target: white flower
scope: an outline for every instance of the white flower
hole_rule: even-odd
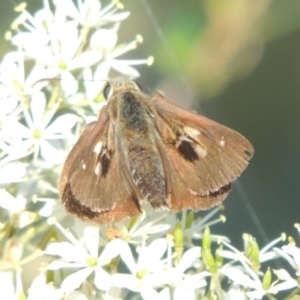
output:
[[[152,299],[159,300],[171,300],[170,291],[167,287],[158,292],[153,289],[149,288],[143,288],[145,289],[141,292],[141,296],[146,300],[154,300]],[[190,299],[192,298],[188,298],[186,299]],[[182,297],[181,299],[183,299]]]
[[[242,264],[249,274],[255,276],[255,272],[252,270],[258,266],[253,266],[250,258],[245,255],[245,253],[240,251],[224,240],[220,241],[230,250],[219,249],[218,254],[219,255],[225,258],[240,262]],[[260,251],[254,255],[258,257],[258,261],[254,263],[261,263],[279,257],[278,253],[275,250],[267,251],[271,248],[276,244],[283,240],[285,236],[281,236],[281,237],[276,239],[272,241],[261,250],[257,249],[251,251],[253,255],[253,251]],[[253,240],[256,243],[252,236],[244,234],[244,241],[247,243],[252,243]],[[222,268],[226,268],[225,264]],[[230,265],[232,262],[227,263]]]
[[[34,65],[29,74],[26,74],[25,65],[25,54],[21,51],[16,52],[12,52],[6,55],[1,63],[0,68],[0,97],[5,104],[7,108],[2,110],[2,112],[7,110],[12,106],[16,105],[17,101],[25,97],[35,94],[48,84],[48,82],[40,80],[47,78],[51,78],[56,74],[52,70],[46,69],[40,65]],[[19,107],[13,115],[17,115],[20,111]]]
[[[293,244],[289,244],[282,247],[282,250],[284,251],[280,251],[280,253],[290,264],[296,271],[296,275],[299,276],[300,276],[300,249]]]
[[[84,230],[83,245],[69,232],[65,231],[61,226],[56,223],[56,224],[62,232],[71,242],[52,243],[46,249],[45,254],[54,255],[59,255],[62,259],[52,262],[47,268],[53,270],[64,268],[80,268],[80,270],[73,273],[64,279],[61,286],[62,290],[69,293],[79,287],[87,278],[91,274],[95,271],[95,277],[94,282],[98,289],[106,291],[111,287],[112,282],[111,275],[104,270],[102,266],[109,264],[111,260],[120,254],[128,246],[122,240],[116,239],[108,243],[100,254],[98,254],[99,240],[99,229],[95,227],[86,227]]]
[[[203,231],[206,227],[210,227],[221,222],[225,222],[225,217],[222,215],[217,218],[212,219],[214,215],[220,211],[220,207],[218,206],[206,213],[203,217],[198,217],[197,219],[193,219],[195,215],[193,211],[184,211],[180,214],[182,216],[180,221],[181,227],[184,231],[184,235],[185,243],[190,244],[190,247],[194,245],[190,242],[194,239],[201,239],[203,236]],[[211,235],[211,240],[217,242],[223,241],[230,242],[230,241],[227,237],[218,235]],[[175,227],[179,219],[173,218],[174,219],[169,218],[167,221],[168,224],[171,224],[172,227]]]
[[[53,121],[52,120],[54,114],[58,106],[54,106],[46,115],[46,100],[44,94],[40,92],[32,97],[30,105],[31,115],[25,110],[23,112],[28,128],[16,120],[5,124],[0,132],[0,137],[12,144],[17,149],[23,149],[19,147],[20,143],[22,144],[24,139],[28,150],[32,145],[34,148],[34,158],[37,159],[40,153],[47,163],[52,164],[60,163],[64,156],[64,152],[58,150],[52,145],[56,140],[64,138],[67,132],[74,126],[77,121],[77,116],[70,114],[65,114],[58,117]]]
[[[169,238],[168,249],[168,262],[165,274],[166,278],[168,278],[168,285],[172,291],[173,299],[177,300],[185,298],[190,299],[198,299],[196,295],[200,293],[201,288],[207,285],[205,278],[211,276],[210,272],[204,271],[198,271],[204,268],[203,267],[201,261],[200,262],[201,248],[199,247],[193,247],[184,252],[178,263],[173,267],[172,261],[175,257],[176,260],[176,251],[174,254],[172,253],[173,241]]]
[[[264,295],[269,294],[275,294],[283,290],[290,289],[297,286],[297,282],[292,278],[289,275],[285,270],[274,270],[274,272],[277,276],[278,280],[267,286],[264,286],[263,280],[260,279],[259,274],[258,274],[252,270],[251,263],[247,257],[243,253],[239,252],[233,247],[223,242],[226,246],[233,250],[235,256],[230,254],[230,252],[228,251],[221,250],[218,252],[221,256],[234,259],[240,262],[244,268],[241,268],[237,266],[231,266],[231,263],[226,264],[219,270],[221,274],[225,275],[229,278],[236,284],[238,284],[251,290],[251,291],[246,294],[252,299],[261,299]],[[278,257],[278,254],[274,254],[275,251],[265,252],[269,247],[268,244],[263,250],[260,256],[260,261],[264,261],[264,255],[266,259],[274,258]],[[281,239],[277,239],[269,244],[273,245]],[[277,282],[282,281],[279,283]]]
[[[73,94],[78,90],[77,82],[71,72],[73,70],[80,68],[88,67],[100,61],[103,55],[98,51],[92,51],[94,50],[87,51],[77,54],[82,42],[80,38],[76,22],[66,22],[55,29],[58,31],[53,33],[52,42],[48,47],[43,48],[43,50],[37,48],[26,52],[29,55],[38,62],[48,68],[54,70],[53,76],[60,75],[62,87],[67,94]]]
[[[77,21],[67,21],[66,17],[62,17],[63,11],[60,10],[60,6],[57,7],[55,16],[49,9],[49,3],[48,7],[38,12],[34,18],[25,10],[22,12],[23,18],[20,18],[20,23],[29,31],[17,33],[13,38],[12,42],[17,45],[23,47],[26,55],[37,61],[38,65],[45,67],[48,73],[42,78],[52,78],[60,74],[62,89],[68,94],[73,94],[77,91],[78,85],[71,72],[71,71],[79,68],[88,67],[100,61],[102,57],[102,52],[90,50],[80,51],[84,38],[80,35]]]
[[[0,189],[0,206],[10,212],[10,214],[16,214],[20,213],[25,209],[26,205],[26,199],[23,197],[14,198],[13,196],[4,189]]]
[[[288,245],[284,245],[282,248],[282,250],[280,249],[276,249],[276,250],[283,258],[287,260],[290,264],[296,271],[296,275],[299,276],[300,276],[300,250],[296,245],[294,241],[295,240],[291,240]],[[295,226],[298,231],[299,234],[300,232],[300,224],[296,223]]]
[[[19,182],[22,181],[26,173],[26,165],[25,163],[17,162],[11,162],[6,164],[1,159],[0,164],[0,184],[7,183]]]
[[[119,22],[125,19],[129,16],[129,12],[125,12],[114,14],[120,6],[116,1],[112,1],[112,3],[102,9],[100,1],[96,0],[87,0],[83,1],[81,0],[77,1],[78,5],[77,8],[72,0],[66,0],[62,1],[58,0],[55,0],[55,5],[69,17],[70,17],[86,28],[102,26],[112,22]]]
[[[17,34],[12,37],[11,40],[12,44],[17,46],[18,48],[31,49],[36,48],[41,49],[47,45],[50,41],[50,37],[49,32],[51,32],[52,24],[61,23],[65,21],[65,19],[59,18],[59,13],[53,14],[49,8],[49,4],[47,0],[43,2],[45,3],[46,7],[37,11],[33,17],[23,6],[21,13],[13,23],[11,27],[17,31]]]
[[[153,62],[153,57],[149,57],[148,59],[132,60],[120,60],[116,58],[136,48],[138,44],[142,42],[142,36],[137,36],[135,40],[125,45],[117,45],[117,31],[119,26],[117,25],[111,29],[99,29],[92,35],[90,43],[93,50],[94,49],[103,52],[103,61],[95,69],[94,74],[90,68],[85,68],[83,75],[88,99],[92,100],[98,96],[106,83],[105,79],[106,79],[109,73],[110,69],[113,69],[120,73],[134,78],[139,76],[139,72],[130,66],[144,64],[151,65]]]
[[[18,107],[17,109],[18,99],[15,97],[9,97],[12,95],[5,89],[7,88],[3,83],[1,80],[2,73],[1,72],[2,66],[3,68],[3,62],[0,66],[0,81],[1,81],[2,85],[0,85],[0,129],[6,121],[7,120],[12,119],[16,119],[22,110]]]
[[[122,55],[136,48],[139,43],[142,43],[142,38],[139,34],[135,40],[124,45],[117,46],[117,32],[118,27],[115,27],[115,32],[112,30],[108,31],[104,29],[99,30],[95,32],[91,38],[91,45],[92,49],[100,49],[105,50],[104,55],[105,61],[98,66],[96,71],[95,76],[97,75],[99,80],[101,74],[102,77],[106,74],[100,69],[106,70],[112,68],[121,73],[129,76],[134,78],[139,76],[139,73],[133,68],[129,66],[134,65],[146,64],[151,65],[153,62],[153,57],[149,57],[148,59],[136,60],[118,60],[117,58]]]
[[[168,283],[169,279],[166,275],[165,269],[166,261],[161,259],[163,256],[167,248],[167,241],[164,239],[158,239],[154,241],[148,246],[145,246],[145,244],[138,248],[138,259],[136,263],[130,248],[126,243],[126,246],[120,254],[122,260],[130,270],[131,274],[113,274],[112,279],[113,285],[122,288],[126,288],[130,290],[140,292],[144,290],[142,289],[147,289],[160,286],[163,286]]]
[[[200,299],[200,292],[201,288],[204,288],[207,284],[206,280],[203,279],[208,276],[207,272],[201,272],[201,273],[190,275],[191,276],[188,275],[175,286],[174,293],[174,300],[189,299]]]
[[[23,289],[21,277],[21,271],[18,270],[15,274],[12,272],[0,272],[0,299],[10,300],[14,300],[19,299],[23,296],[25,297],[24,292],[23,294]]]
[[[1,207],[6,210],[8,214],[7,217],[9,218],[13,217],[15,220],[14,222],[16,227],[23,228],[28,225],[32,223],[35,219],[35,214],[26,210],[26,206],[27,202],[25,198],[23,196],[19,195],[16,197],[14,197],[4,189],[0,189],[0,207]]]
[[[246,293],[250,298],[255,299],[262,299],[263,296],[269,294],[277,294],[278,292],[287,290],[295,287],[298,286],[297,282],[295,279],[291,278],[289,274],[283,269],[279,269],[281,270],[273,270],[276,275],[277,275],[278,279],[279,280],[274,281],[268,289],[264,288],[263,283],[264,282],[257,283],[257,281],[250,283],[250,280],[247,284],[246,282],[242,283],[243,286],[253,288],[253,291],[248,292]]]
[[[51,284],[47,283],[45,274],[41,273],[34,279],[28,292],[28,297],[25,299],[30,300],[42,299],[45,300],[59,300],[63,299],[64,294],[62,290],[61,289],[57,289]]]
[[[162,211],[158,211],[153,214],[153,209],[150,204],[143,206],[143,213],[136,218],[132,219],[127,219],[123,221],[119,222],[114,225],[114,230],[118,230],[122,235],[122,239],[129,243],[136,244],[140,244],[147,240],[150,235],[154,235],[156,238],[161,236],[165,234],[171,227],[170,225],[165,222],[165,218],[168,214],[168,212]]]

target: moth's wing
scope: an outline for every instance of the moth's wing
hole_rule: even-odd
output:
[[[253,147],[248,140],[238,133],[209,119],[185,110],[179,107],[167,100],[161,97],[157,97],[153,99],[153,104],[157,111],[156,124],[161,139],[157,139],[157,144],[163,159],[168,192],[169,202],[171,202],[171,209],[176,210],[188,209],[203,210],[211,208],[221,202],[228,194],[231,188],[231,184],[242,172],[246,167],[254,151]],[[159,144],[162,138],[164,145]]]
[[[83,220],[101,224],[120,220],[128,216],[131,217],[140,214],[140,208],[132,199],[125,186],[123,178],[121,178],[117,161],[118,149],[114,147],[114,138],[107,111],[107,107],[103,107],[100,114],[98,121],[88,125],[69,155],[65,163],[59,184],[59,190],[62,201],[67,210]]]

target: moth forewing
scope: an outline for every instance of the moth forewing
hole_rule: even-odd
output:
[[[96,123],[97,122],[93,122],[89,124],[88,124],[77,142],[72,149],[67,158],[64,164],[61,176],[59,182],[59,193],[62,200],[63,201],[64,201],[64,197],[63,197],[66,186],[67,185],[71,175],[70,172],[71,167],[72,168],[73,164],[76,159],[81,153],[84,146],[88,141]],[[80,167],[83,168],[84,166],[83,162],[82,162]]]

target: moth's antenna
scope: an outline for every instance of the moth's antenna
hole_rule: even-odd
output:
[[[68,80],[68,81],[72,80],[78,82],[82,81],[87,82],[97,82],[96,80],[92,79],[86,79],[82,80],[76,79],[70,79],[54,78],[43,78],[41,79],[40,79],[36,81],[32,84],[32,88],[33,87],[37,84],[41,82],[47,81],[50,82],[57,81]],[[108,79],[103,79],[98,81],[104,81],[108,82],[110,80]]]
[[[149,6],[147,2],[147,0],[141,0],[141,1],[146,13],[148,16],[153,26],[167,53],[172,63],[176,70],[176,73],[178,73],[180,79],[184,85],[191,98],[191,99],[195,99],[195,96],[190,85],[187,80],[181,69],[177,59],[164,34],[157,20],[154,15],[152,10]]]

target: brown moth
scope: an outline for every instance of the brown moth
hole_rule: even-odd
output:
[[[125,78],[117,78],[109,82],[104,91],[108,103],[101,110],[98,120],[88,125],[70,153],[64,165],[59,184],[59,190],[62,202],[68,211],[83,220],[101,224],[139,215],[142,211],[141,204],[148,201],[154,209],[164,208],[174,211],[189,209],[197,211],[210,209],[223,201],[230,191],[233,182],[246,167],[254,151],[248,140],[238,133],[209,119],[183,109],[165,99],[158,93],[152,98],[143,93],[135,81]]]

